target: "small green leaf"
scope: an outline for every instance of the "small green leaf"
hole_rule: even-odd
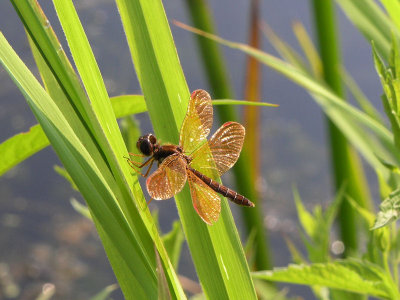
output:
[[[88,207],[82,204],[78,201],[76,199],[72,198],[70,201],[71,204],[74,209],[83,216],[91,220],[92,220],[92,218],[89,210]]]
[[[303,256],[301,252],[289,238],[285,238],[286,245],[287,245],[292,257],[292,261],[293,261],[298,264],[306,263],[306,259]]]
[[[372,51],[374,62],[375,68],[378,74],[383,82],[386,77],[386,67],[382,59],[379,55],[374,43],[372,41]]]
[[[390,194],[380,205],[380,211],[377,216],[377,218],[374,225],[371,229],[372,230],[385,226],[391,223],[399,218],[400,210],[400,189],[397,189]]]
[[[89,299],[90,300],[105,300],[110,299],[109,297],[112,292],[118,288],[118,286],[117,284],[113,284],[106,287],[101,291],[97,294]]]
[[[316,230],[318,230],[317,223],[315,219],[312,214],[311,214],[306,210],[298,193],[297,189],[293,189],[293,194],[297,210],[298,217],[302,227],[309,237],[314,237],[315,235]]]
[[[59,174],[61,176],[65,178],[71,185],[71,186],[74,190],[78,190],[77,186],[76,185],[73,181],[71,177],[68,173],[65,168],[61,167],[62,166],[55,165],[53,168],[55,172]]]

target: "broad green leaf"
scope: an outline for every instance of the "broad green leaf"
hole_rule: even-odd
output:
[[[375,229],[380,228],[389,224],[398,219],[400,214],[400,189],[397,189],[390,194],[380,205],[380,210],[377,216],[375,223],[371,229]]]
[[[397,27],[398,30],[400,30],[400,5],[398,1],[394,0],[380,0],[380,1],[384,6],[391,19]]]
[[[352,292],[390,299],[397,299],[400,297],[396,287],[386,273],[378,266],[365,261],[347,260],[344,260],[331,263],[320,263],[308,265],[290,265],[286,268],[276,268],[271,271],[252,272],[254,278],[297,284],[302,284],[312,286],[317,285]]]
[[[24,160],[48,146],[49,142],[45,134],[42,129],[39,125],[35,125],[27,132],[23,132],[16,135],[8,139],[0,144],[0,155],[2,158],[0,161],[0,176],[6,172]]]
[[[174,143],[178,143],[178,133],[185,115],[190,94],[181,68],[166,16],[161,1],[157,0],[116,0],[135,67],[155,132],[158,138]],[[198,276],[206,296],[212,299],[255,299],[256,296],[242,247],[226,199],[222,199],[222,211],[219,221],[212,226],[206,225],[199,217],[194,210],[187,185],[182,192],[175,196],[175,198],[182,224]]]
[[[157,0],[116,0],[130,49],[136,72],[144,95],[151,120],[158,139],[178,143],[178,133],[185,114],[190,94],[179,61],[166,16],[161,1]],[[222,211],[219,221],[212,226],[207,226],[199,217],[194,210],[187,185],[182,192],[175,196],[176,203],[197,273],[205,294],[208,298],[217,299],[255,299],[256,296],[238,234],[235,227],[226,199],[222,199]]]
[[[110,98],[113,110],[116,117],[116,118],[120,118],[135,114],[146,112],[147,112],[147,109],[146,104],[142,95],[119,95],[121,96],[112,97]]]

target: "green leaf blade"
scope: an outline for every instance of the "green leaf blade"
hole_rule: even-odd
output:
[[[392,296],[398,295],[397,291],[392,289],[391,281],[379,267],[370,263],[352,260],[343,261],[331,263],[319,263],[308,265],[290,265],[286,268],[277,268],[272,271],[268,271],[254,272],[252,277],[267,280],[279,281],[297,284],[303,284],[313,286],[323,286],[336,289],[390,299],[396,299]]]
[[[155,133],[159,139],[174,143],[178,142],[178,132],[186,112],[187,105],[190,95],[179,61],[165,14],[161,1],[133,0],[135,1],[117,0],[117,2],[134,63],[146,102]],[[198,216],[193,207],[187,185],[175,198],[183,227],[199,278],[206,296],[212,299],[255,299],[256,296],[239,238],[226,200],[222,200],[222,211],[219,221],[212,226],[207,226]]]
[[[121,276],[132,285],[132,280],[137,281],[133,275],[139,269],[146,280],[137,286],[136,294],[151,295],[156,290],[155,273],[151,267],[148,258],[137,243],[125,219],[116,203],[115,195],[108,184],[111,174],[106,172],[105,162],[99,159],[93,153],[89,153],[88,148],[93,147],[82,124],[76,121],[76,116],[68,114],[63,114],[25,66],[18,58],[2,35],[0,35],[0,61],[21,90],[43,129],[70,175],[89,204],[97,227],[101,233],[104,227],[103,238],[113,241],[105,249],[116,251],[119,255],[112,258],[126,265],[126,272]],[[117,250],[114,245],[120,245]],[[81,139],[88,143],[83,144]],[[75,134],[79,132],[80,138]],[[70,124],[74,125],[74,129]]]

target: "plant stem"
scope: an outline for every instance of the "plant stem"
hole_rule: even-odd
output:
[[[370,202],[369,191],[361,164],[359,158],[352,148],[348,144],[345,137],[333,123],[328,120],[328,128],[330,143],[332,165],[334,177],[335,188],[337,192],[343,184],[346,184],[346,193],[360,204],[363,208],[370,207]],[[315,21],[315,25],[323,68],[323,73],[325,81],[332,89],[335,93],[343,98],[344,94],[340,74],[340,68],[339,41],[337,37],[333,2],[330,0],[313,0],[313,4]],[[341,207],[339,215],[339,221],[341,237],[345,245],[345,256],[357,250],[357,242],[356,222],[354,212],[349,203],[345,200]]]

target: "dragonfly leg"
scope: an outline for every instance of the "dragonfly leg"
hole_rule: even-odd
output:
[[[144,154],[140,154],[132,153],[129,152],[128,154],[131,156],[144,157],[146,156]]]
[[[147,177],[151,169],[154,162],[154,159],[152,159],[149,167],[147,170],[146,175],[145,173],[144,177]]]
[[[143,173],[136,169],[137,168],[141,169],[142,168],[146,166],[146,165],[150,163],[150,167],[151,167],[154,161],[154,158],[152,157],[148,159],[148,160],[141,164],[140,164],[137,162],[131,160],[127,157],[124,157],[127,161],[133,170],[139,174],[144,177],[148,177],[147,176],[149,172],[150,168],[147,171],[145,175]]]

